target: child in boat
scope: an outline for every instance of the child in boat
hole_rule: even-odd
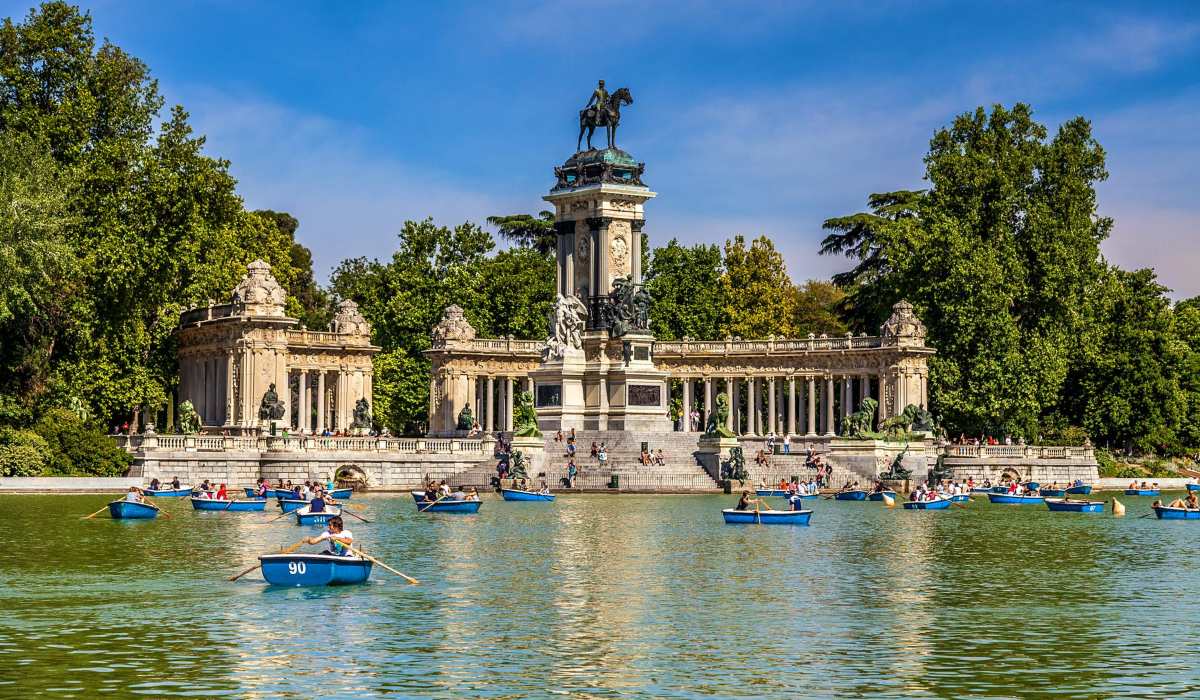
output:
[[[471,501],[477,501],[481,499],[475,487],[470,487],[468,492],[466,496],[466,500]]]
[[[321,535],[303,540],[307,544],[313,545],[327,541],[330,547],[321,553],[325,555],[346,556],[350,555],[349,547],[353,546],[353,536],[350,531],[344,530],[342,517],[334,516],[329,519],[327,528]]]
[[[326,502],[321,493],[316,493],[309,502],[309,513],[319,513],[325,511]]]
[[[125,501],[133,503],[140,503],[144,502],[144,497],[139,488],[135,486],[130,486],[128,492],[125,497]]]
[[[220,484],[215,497],[215,500],[228,500],[226,485],[223,483]]]

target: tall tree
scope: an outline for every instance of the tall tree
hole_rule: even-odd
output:
[[[722,281],[723,264],[719,246],[699,244],[687,247],[681,245],[673,238],[666,246],[654,249],[653,254],[644,258],[648,260],[644,286],[653,298],[651,313],[651,329],[657,338],[669,340],[687,337],[694,339],[719,339],[726,325],[724,314],[728,306]]]
[[[844,335],[849,328],[839,315],[846,298],[845,292],[832,282],[819,280],[808,280],[805,284],[798,287],[796,317],[793,325],[799,335],[811,334]]]
[[[290,265],[295,275],[289,289],[289,306],[286,312],[296,317],[308,328],[319,329],[327,328],[333,316],[333,309],[328,294],[316,283],[310,249],[296,241],[296,233],[300,222],[288,213],[269,210],[257,210],[255,214],[273,222],[281,234],[291,241],[290,252]]]
[[[753,240],[748,247],[743,235],[738,235],[724,245],[724,272],[721,279],[725,308],[725,326],[723,334],[746,339],[794,335],[798,292],[787,273],[783,258],[769,238],[761,236]]]
[[[554,227],[554,216],[552,212],[543,210],[535,217],[525,214],[487,217],[487,223],[498,227],[498,235],[523,247],[531,248],[544,255],[549,255],[555,251],[557,236]]]

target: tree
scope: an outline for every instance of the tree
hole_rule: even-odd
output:
[[[644,285],[654,301],[651,311],[651,330],[657,338],[665,340],[685,338],[714,340],[721,337],[726,324],[724,315],[728,306],[722,281],[723,264],[719,246],[698,244],[690,247],[681,246],[675,238],[664,247],[658,248],[649,256]]]
[[[499,235],[525,248],[531,248],[543,255],[549,255],[555,251],[557,243],[557,236],[554,226],[554,216],[553,212],[542,210],[536,218],[527,214],[521,214],[502,216],[488,216],[487,223],[498,227]]]
[[[845,301],[846,293],[832,282],[819,280],[809,280],[798,288],[796,313],[794,326],[798,334],[802,336],[808,333],[834,335],[844,335],[849,328],[839,315],[839,311]]]
[[[300,222],[288,213],[269,210],[258,210],[253,213],[268,220],[275,224],[281,234],[291,241],[289,260],[295,275],[288,290],[289,295],[287,312],[299,319],[305,327],[316,329],[326,329],[333,318],[333,308],[328,294],[317,284],[312,267],[312,257],[310,249],[296,241],[295,235]]]
[[[747,249],[744,236],[739,235],[726,243],[724,248],[725,266],[721,279],[725,310],[725,325],[723,335],[746,338],[764,338],[770,335],[786,336],[795,335],[794,323],[797,305],[797,290],[787,274],[782,255],[775,248],[771,240],[764,236],[754,239]]]

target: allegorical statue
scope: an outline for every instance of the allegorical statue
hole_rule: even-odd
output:
[[[649,329],[649,311],[651,303],[650,294],[643,288],[633,283],[630,277],[618,277],[613,280],[612,289],[606,304],[602,308],[603,320],[609,329],[611,337],[617,338],[636,331],[645,331]]]
[[[264,394],[260,405],[259,416],[260,420],[279,420],[284,417],[286,410],[286,406],[282,400],[280,400],[276,391],[276,383],[271,383],[268,389]]]
[[[704,435],[707,437],[716,437],[731,438],[735,437],[734,433],[725,426],[729,415],[729,409],[728,400],[725,394],[722,393],[717,395],[715,409],[708,417]]]
[[[584,329],[587,311],[582,302],[576,296],[558,294],[548,317],[549,331],[544,360],[562,359],[572,349],[579,350],[582,346],[582,333]]]
[[[357,401],[353,411],[353,418],[351,428],[370,428],[373,422],[369,403],[366,398],[361,398]]]
[[[457,417],[457,429],[461,431],[468,431],[472,429],[474,421],[474,418],[471,409],[469,405],[464,405]]]
[[[580,132],[577,141],[577,151],[579,151],[586,131],[588,150],[593,150],[591,140],[596,127],[606,127],[608,149],[616,148],[615,133],[620,121],[620,109],[622,105],[630,105],[634,101],[628,88],[622,87],[610,95],[607,91],[603,80],[600,80],[597,87],[580,113]]]
[[[191,401],[185,400],[178,405],[177,422],[179,432],[186,435],[199,433],[200,428],[200,419]]]
[[[537,416],[532,393],[527,391],[521,391],[516,398],[516,405],[514,413],[514,437],[542,437],[537,422]]]

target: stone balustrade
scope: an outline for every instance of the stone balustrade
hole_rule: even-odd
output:
[[[753,355],[856,349],[874,348],[883,347],[883,339],[877,336],[852,336],[848,335],[837,337],[782,338],[778,339],[752,340],[727,339],[722,341],[694,341],[687,339],[680,341],[655,341],[653,348],[655,356],[700,354]]]
[[[1000,445],[948,445],[943,449],[947,458],[957,458],[1005,459],[1009,458],[1026,459],[1071,459],[1091,462],[1095,460],[1093,447],[1079,446]]]
[[[381,437],[259,436],[173,435],[145,434],[112,436],[118,446],[130,452],[244,452],[248,451],[273,452],[360,452],[406,454],[451,454],[491,456],[494,440],[449,438],[443,439]]]

